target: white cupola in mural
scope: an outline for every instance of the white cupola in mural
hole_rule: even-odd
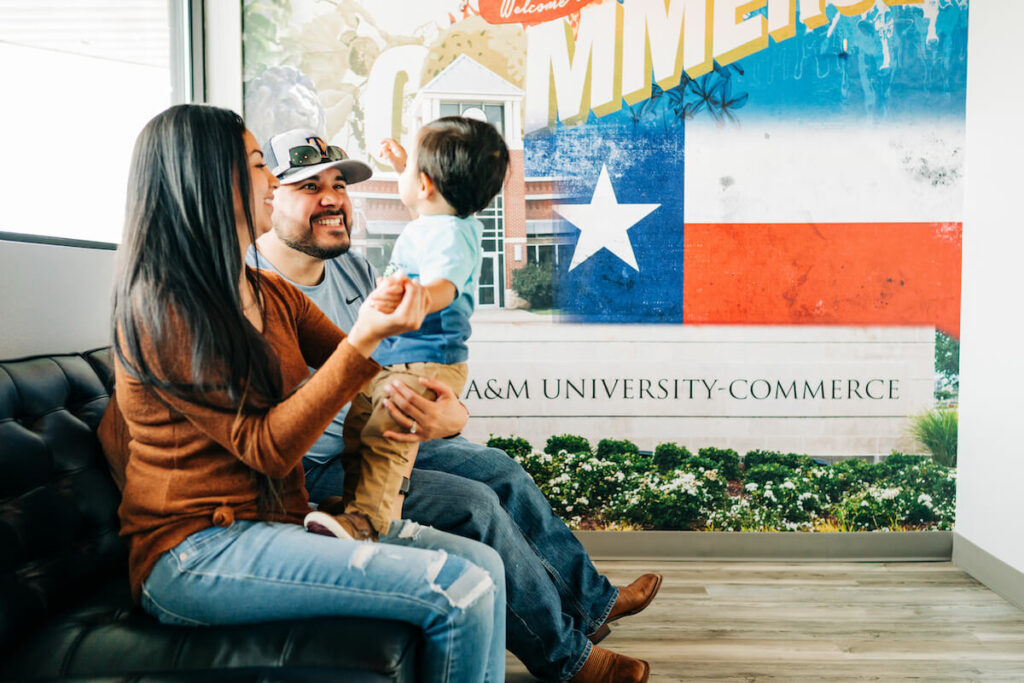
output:
[[[522,148],[521,116],[524,91],[463,53],[419,90],[411,107],[415,130],[430,121],[443,116],[460,115],[486,120],[497,128],[505,138],[510,149]]]

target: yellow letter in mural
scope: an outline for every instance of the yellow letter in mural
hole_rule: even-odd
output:
[[[581,11],[577,38],[573,41],[569,24],[562,19],[527,28],[527,86],[524,134],[554,124],[554,112],[563,123],[574,123],[585,120],[589,108],[600,114],[612,112],[621,105],[616,86],[616,49],[621,7],[616,1],[586,7]]]
[[[749,14],[765,7],[766,0],[719,0],[716,4],[713,23],[714,58],[723,66],[768,46],[767,18],[761,14]]]
[[[652,69],[656,83],[664,89],[677,85],[684,70],[693,78],[710,71],[712,67],[710,26],[713,7],[713,0],[631,0],[624,5],[622,48],[622,95],[630,105],[650,97]]]
[[[825,10],[826,0],[799,0],[800,14],[801,21],[805,24],[808,30],[812,30],[828,23]]]
[[[796,0],[767,0],[767,14],[769,35],[778,43],[796,35]]]
[[[830,0],[830,4],[845,16],[857,16],[867,11],[875,4],[875,0]]]

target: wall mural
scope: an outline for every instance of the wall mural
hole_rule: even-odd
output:
[[[396,174],[374,156],[380,139],[393,135],[407,144],[422,123],[450,113],[484,118],[502,130],[513,155],[505,192],[480,216],[487,230],[465,401],[474,415],[467,433],[483,441],[491,434],[526,438],[538,452],[554,434],[632,441],[646,452],[668,442],[692,449],[795,452],[829,460],[934,451],[916,430],[925,417],[948,418],[957,390],[968,0],[424,0],[401,2],[358,0],[246,0],[244,15],[245,116],[258,139],[297,126],[311,127],[375,168],[374,178],[349,189],[357,204],[352,244],[382,269],[395,238],[409,217],[397,198]]]

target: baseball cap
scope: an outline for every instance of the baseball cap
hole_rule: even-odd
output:
[[[348,184],[358,183],[371,177],[372,169],[367,164],[350,158],[340,147],[328,144],[313,131],[305,129],[293,129],[270,138],[263,148],[265,161],[273,174],[284,184],[291,184],[305,179],[331,168],[339,168]]]

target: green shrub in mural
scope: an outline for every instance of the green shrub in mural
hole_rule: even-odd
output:
[[[777,465],[791,469],[808,466],[812,464],[811,460],[808,456],[794,453],[788,453],[784,454],[776,451],[758,450],[751,450],[743,458],[743,463],[746,469],[750,469],[762,465]]]
[[[551,266],[529,263],[512,273],[512,287],[519,297],[527,301],[532,309],[544,309],[551,308],[553,304],[553,270]]]
[[[604,512],[612,525],[625,525],[655,529],[689,529],[702,527],[706,522],[707,511],[717,509],[727,501],[727,483],[716,470],[698,469],[694,471],[680,469],[672,472],[667,476],[652,472],[632,477],[625,486],[612,498],[612,503]]]
[[[529,455],[532,450],[532,446],[527,440],[517,437],[501,438],[503,437],[495,437],[492,435],[488,442],[488,446],[500,449],[512,457]]]
[[[882,469],[862,460],[854,458],[834,463],[817,480],[818,489],[828,503],[833,504],[837,503],[849,495],[855,490],[874,483],[880,479],[884,473]],[[889,455],[890,460],[899,454]]]
[[[691,452],[686,448],[673,443],[665,443],[658,445],[654,452],[653,461],[658,471],[664,474],[681,467],[684,461],[692,457]]]
[[[639,447],[633,442],[625,440],[601,439],[598,444],[596,452],[599,458],[612,459],[618,456],[635,456],[639,454]]]
[[[604,519],[604,510],[610,506],[613,496],[621,493],[627,480],[633,477],[633,472],[621,463],[600,459],[589,451],[575,452],[560,450],[553,454],[532,452],[515,458],[534,479],[542,493],[546,496],[554,511],[566,520],[585,518]],[[493,445],[493,439],[487,445]]]
[[[544,452],[550,455],[555,455],[563,451],[570,453],[591,453],[591,447],[589,441],[582,437],[565,434],[567,435],[553,436],[549,438],[545,447]]]
[[[752,483],[763,485],[770,482],[776,482],[783,481],[795,475],[799,468],[791,468],[778,463],[768,463],[751,467],[745,470],[744,482]]]
[[[728,449],[704,448],[694,457],[687,448],[674,444],[659,444],[652,458],[627,441],[603,440],[595,451],[582,436],[562,435],[550,438],[543,453],[534,452],[524,440],[492,437],[488,446],[514,445],[513,456],[533,478],[555,511],[574,528],[764,531],[840,531],[952,529],[955,517],[955,470],[932,458],[894,453],[877,465],[853,458],[830,465],[819,464],[805,455],[757,450],[745,454],[743,463],[755,463],[741,470],[737,453]]]
[[[957,462],[958,430],[958,411],[954,408],[938,408],[914,417],[911,429],[912,434],[929,452],[936,461],[947,466],[955,467]]]
[[[702,458],[706,458],[714,461],[725,478],[731,481],[740,479],[740,458],[737,452],[732,449],[722,449],[711,447],[705,447],[698,450],[698,456]]]

